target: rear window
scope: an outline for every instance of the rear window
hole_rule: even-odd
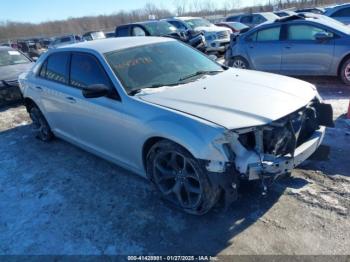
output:
[[[45,78],[49,80],[65,84],[68,84],[68,66],[69,56],[70,56],[68,52],[63,52],[59,53],[55,53],[49,56],[49,57],[47,61],[46,69]]]

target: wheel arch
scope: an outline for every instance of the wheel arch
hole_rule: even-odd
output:
[[[347,53],[340,61],[338,65],[337,72],[337,76],[340,76],[341,74],[341,70],[344,63],[344,62],[350,58],[350,53]]]
[[[180,143],[171,139],[167,138],[163,136],[155,136],[148,138],[144,143],[142,149],[142,161],[144,170],[147,171],[147,156],[151,148],[157,143],[164,140],[167,141],[174,143],[181,147],[185,150],[192,156],[194,157],[194,156],[188,148]]]

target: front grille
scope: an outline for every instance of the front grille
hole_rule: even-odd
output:
[[[224,39],[229,38],[229,33],[226,31],[221,31],[223,32],[218,32],[217,34],[217,38],[220,39]]]

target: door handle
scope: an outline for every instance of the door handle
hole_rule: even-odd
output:
[[[291,46],[285,46],[285,49],[291,49]]]
[[[75,98],[71,97],[66,97],[66,99],[67,99],[69,103],[76,103],[77,102]]]
[[[43,88],[39,86],[35,86],[35,89],[38,91],[42,92],[43,90]]]

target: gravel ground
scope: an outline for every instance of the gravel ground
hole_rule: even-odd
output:
[[[147,181],[121,168],[83,151],[61,140],[56,140],[49,144],[43,143],[33,138],[30,129],[30,121],[24,107],[21,106],[0,110],[0,254],[173,254],[196,254],[215,255],[238,254],[350,254],[350,138],[347,134],[350,130],[350,126],[342,115],[347,111],[350,94],[338,81],[331,78],[307,78],[306,80],[316,83],[323,97],[334,106],[336,127],[328,130],[323,146],[313,157],[293,172],[292,177],[283,179],[273,186],[267,197],[263,197],[254,189],[253,185],[245,185],[241,190],[239,200],[226,211],[216,210],[202,217],[196,217],[184,214],[168,207],[159,199],[156,193]]]

